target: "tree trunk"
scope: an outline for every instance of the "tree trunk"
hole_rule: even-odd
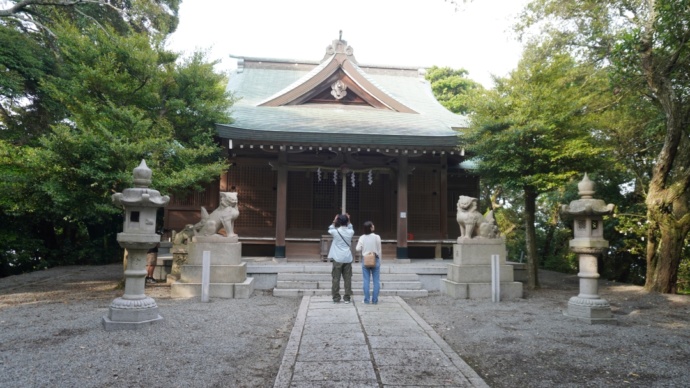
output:
[[[690,229],[690,197],[687,193],[690,188],[690,153],[687,146],[687,119],[690,114],[690,106],[674,88],[673,73],[676,69],[672,66],[682,66],[673,58],[659,58],[654,52],[654,18],[650,17],[645,23],[640,40],[640,56],[642,69],[650,91],[664,112],[666,123],[666,132],[662,147],[654,165],[646,199],[648,221],[650,222],[646,254],[647,266],[645,289],[665,293],[675,293],[678,272],[684,241]]]
[[[525,226],[525,236],[527,256],[527,271],[528,277],[527,288],[531,290],[540,288],[538,277],[538,257],[536,245],[536,240],[535,217],[537,192],[531,187],[525,187],[524,192],[524,196],[525,208],[524,212]]]
[[[645,284],[645,290],[666,293],[675,293],[677,288],[678,269],[681,262],[685,239],[690,229],[690,217],[687,213],[687,207],[683,203],[687,204],[686,195],[681,195],[679,200],[675,201],[675,206],[666,204],[661,200],[653,200],[660,197],[660,192],[653,193],[648,193],[648,218],[651,222],[647,235],[648,239],[646,252],[647,266]],[[676,217],[678,209],[684,209],[684,214],[679,214],[680,218]],[[650,207],[650,203],[655,204]]]

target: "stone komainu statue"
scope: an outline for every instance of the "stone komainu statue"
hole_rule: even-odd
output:
[[[191,241],[195,234],[194,225],[192,224],[187,224],[183,230],[175,234],[173,242],[173,246],[180,245],[187,245]]]
[[[493,215],[493,211],[489,212],[486,217],[477,211],[477,207],[478,199],[466,196],[460,196],[457,203],[457,219],[460,229],[460,238],[472,238],[476,237],[491,238],[498,238],[498,228]]]
[[[237,192],[220,192],[220,206],[210,214],[206,211],[205,207],[201,207],[201,221],[194,226],[195,236],[210,236],[219,234],[219,231],[223,228],[227,237],[232,237],[237,236],[234,232],[234,222],[239,216]]]

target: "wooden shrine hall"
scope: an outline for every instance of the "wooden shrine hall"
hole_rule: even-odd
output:
[[[458,142],[457,131],[467,127],[467,118],[447,111],[434,97],[423,70],[416,68],[360,65],[345,40],[333,40],[321,61],[306,61],[237,57],[238,66],[227,87],[238,100],[232,107],[233,123],[217,124],[217,137],[227,149],[231,167],[214,186],[190,198],[172,199],[165,216],[165,229],[179,231],[187,224],[198,222],[201,205],[210,210],[218,206],[218,192],[233,191],[238,193],[240,215],[234,228],[243,244],[243,256],[272,256],[279,260],[322,258],[326,250],[327,229],[335,214],[345,211],[350,214],[356,237],[361,233],[363,221],[371,220],[383,239],[383,259],[451,257],[451,245],[460,233],[456,220],[456,203],[459,195],[478,197],[479,178],[463,169],[464,152]]]

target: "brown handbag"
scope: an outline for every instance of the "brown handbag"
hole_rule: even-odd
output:
[[[363,255],[363,264],[365,268],[375,268],[376,266],[376,254],[373,252],[368,252]]]

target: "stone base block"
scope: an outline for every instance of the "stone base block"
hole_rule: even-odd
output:
[[[246,299],[250,298],[253,292],[254,288],[254,278],[247,278],[244,282],[240,283],[236,283],[234,289],[234,299]]]
[[[213,243],[235,243],[239,242],[239,236],[235,234],[230,236],[226,236],[218,234],[207,236],[194,236],[190,242]]]
[[[254,289],[254,278],[246,278],[242,283],[209,283],[209,297],[213,298],[242,299],[246,299],[250,297]],[[201,283],[186,283],[176,282],[171,285],[171,297],[176,298],[187,298],[201,296]]]
[[[180,275],[176,275],[168,274],[166,278],[166,284],[172,284],[180,279]]]
[[[499,255],[499,263],[503,266],[506,262],[506,249],[504,239],[487,239],[483,238],[461,239],[453,246],[453,263],[457,265],[491,265],[491,255]]]
[[[514,281],[520,281],[518,282],[526,283],[528,279],[527,269],[525,263],[509,262],[507,263],[513,267],[513,273]]]
[[[491,283],[460,283],[445,279],[441,279],[441,292],[445,293],[454,298],[459,299],[491,299],[492,295],[491,288]],[[518,299],[523,297],[523,292],[522,283],[518,282],[500,282],[500,296],[501,300],[505,300]]]
[[[245,281],[247,277],[246,263],[242,263],[239,265],[213,265],[210,269],[210,283],[241,283]],[[184,265],[181,269],[180,281],[184,283],[201,283],[202,275],[202,265]]]
[[[190,265],[201,265],[203,261],[203,252],[209,250],[210,254],[211,265],[239,265],[241,262],[241,243],[227,241],[223,242],[213,241],[208,242],[193,242],[189,243],[187,260],[185,264]]]
[[[491,265],[464,265],[448,264],[448,270],[447,279],[459,283],[490,283],[492,279],[492,269]],[[500,265],[500,282],[513,282],[513,267],[510,265]]]
[[[567,311],[563,314],[571,318],[574,318],[589,324],[610,324],[617,325],[617,320],[613,316],[609,303],[605,300],[599,299],[590,300],[576,297],[572,297],[569,302]]]
[[[127,330],[137,330],[148,326],[161,321],[164,319],[158,314],[154,319],[143,321],[132,322],[120,321],[113,321],[106,316],[103,316],[102,321],[103,326],[106,331]]]
[[[118,330],[135,330],[147,325],[160,321],[163,319],[159,314],[157,305],[153,299],[149,297],[141,299],[133,299],[117,298],[110,304],[108,315],[103,317],[102,321],[105,331]]]

